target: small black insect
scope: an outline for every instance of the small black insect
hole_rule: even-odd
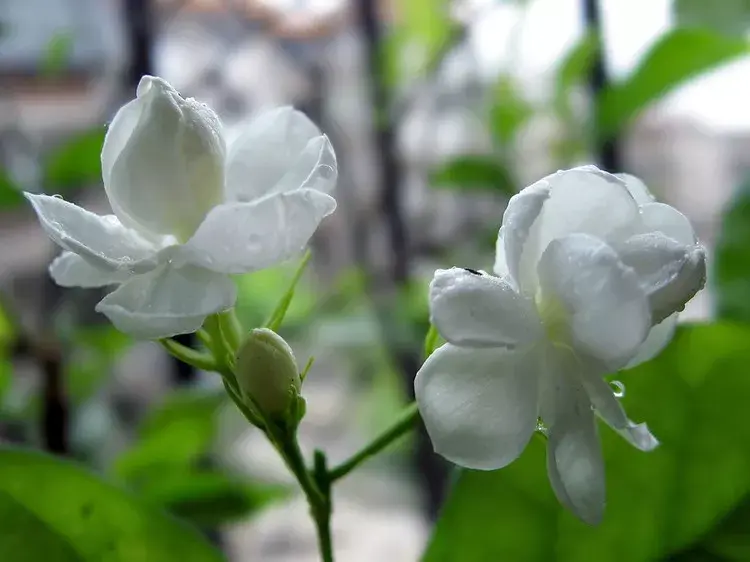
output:
[[[464,268],[465,270],[466,271],[475,275],[481,276],[482,275],[479,271],[472,269],[468,268]]]

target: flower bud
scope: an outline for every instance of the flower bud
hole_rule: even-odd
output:
[[[159,78],[144,75],[138,86],[136,98],[119,110],[108,130],[102,152],[102,166],[104,185],[113,210],[131,226],[159,235],[172,235],[184,243],[193,233],[211,208],[221,202],[223,192],[225,145],[219,119],[211,109],[191,98],[185,100],[170,84]]]
[[[274,419],[284,419],[290,415],[292,408],[300,399],[299,395],[301,384],[298,367],[292,351],[286,341],[273,331],[265,328],[253,329],[238,350],[236,362],[236,373],[238,382],[244,397],[249,398],[264,416]],[[291,420],[294,424],[299,420]]]

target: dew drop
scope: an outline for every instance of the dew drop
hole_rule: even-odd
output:
[[[610,386],[612,387],[614,394],[615,398],[621,398],[625,396],[625,387],[623,383],[616,380],[610,381]]]
[[[541,419],[538,419],[537,422],[535,430],[541,434],[545,437],[549,437],[549,430],[544,424]]]

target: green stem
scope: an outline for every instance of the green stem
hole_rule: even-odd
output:
[[[416,402],[412,402],[405,410],[397,420],[388,428],[367,445],[347,460],[330,470],[328,477],[331,483],[345,476],[356,467],[381,451],[397,439],[413,428],[419,419],[419,413]]]
[[[214,359],[211,355],[197,351],[181,344],[169,338],[159,340],[159,342],[165,349],[168,353],[180,360],[198,369],[206,371],[218,371],[219,367]]]

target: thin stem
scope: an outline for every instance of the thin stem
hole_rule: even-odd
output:
[[[215,360],[208,354],[200,352],[181,344],[170,338],[160,339],[159,342],[169,354],[183,362],[196,368],[206,371],[218,371],[219,369]]]
[[[333,482],[345,476],[356,467],[381,451],[397,439],[413,428],[419,419],[419,413],[416,402],[412,402],[405,410],[397,420],[388,428],[367,445],[349,459],[331,470],[329,473],[329,481]]]

